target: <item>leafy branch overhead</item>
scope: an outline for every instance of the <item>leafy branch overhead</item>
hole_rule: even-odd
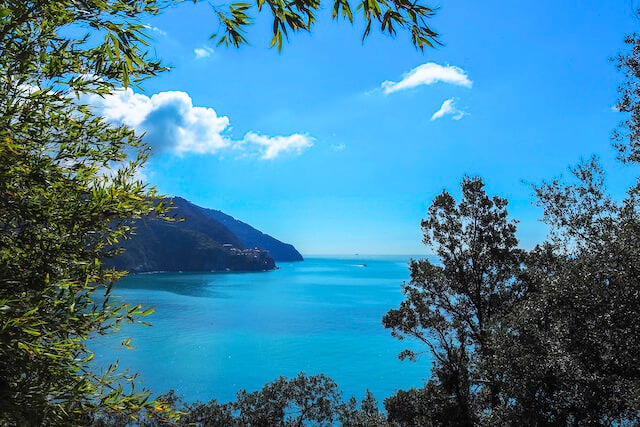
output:
[[[355,5],[346,0],[334,0],[332,11],[332,19],[345,19],[354,24],[354,7],[356,17],[360,14],[365,24],[362,38],[363,42],[369,35],[373,24],[379,24],[381,32],[394,37],[399,29],[410,31],[412,43],[421,50],[440,44],[437,32],[428,24],[427,19],[435,15],[436,9],[421,4],[417,1],[399,0],[362,0]],[[271,47],[277,46],[278,50],[282,49],[283,38],[288,40],[289,32],[310,31],[316,20],[316,13],[321,9],[321,2],[317,0],[256,0],[255,6],[260,13],[267,6],[273,17]],[[211,39],[217,40],[218,45],[233,46],[238,47],[249,42],[245,36],[247,28],[254,22],[250,13],[255,5],[245,2],[234,2],[225,10],[216,6],[213,7],[221,24],[222,30],[212,35]]]

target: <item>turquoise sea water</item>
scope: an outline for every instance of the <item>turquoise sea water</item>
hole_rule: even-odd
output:
[[[410,277],[407,266],[409,257],[387,257],[313,258],[297,263],[279,263],[280,270],[257,273],[162,273],[131,276],[117,284],[114,294],[129,302],[155,307],[156,312],[147,318],[154,326],[126,326],[118,335],[92,341],[97,366],[104,366],[118,358],[121,366],[140,373],[141,384],[157,393],[175,389],[186,401],[217,399],[222,402],[233,400],[238,389],[255,390],[281,375],[293,376],[302,371],[308,374],[324,373],[336,381],[346,397],[353,395],[360,399],[368,387],[380,401],[398,389],[420,386],[429,375],[431,361],[426,353],[417,362],[399,361],[396,354],[413,343],[394,339],[381,323],[381,318],[388,309],[397,307],[402,298],[399,285]],[[125,337],[132,337],[133,350],[124,350],[120,343]]]

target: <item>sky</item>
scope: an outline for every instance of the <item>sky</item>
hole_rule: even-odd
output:
[[[430,23],[441,35],[442,46],[421,52],[413,47],[408,34],[399,32],[395,39],[375,32],[362,44],[362,24],[331,21],[331,6],[325,5],[311,34],[294,34],[280,52],[269,48],[270,17],[263,13],[248,33],[251,45],[235,49],[215,46],[208,38],[218,27],[209,4],[184,2],[145,22],[153,38],[151,55],[161,59],[172,70],[145,82],[140,90],[128,89],[92,102],[109,121],[128,124],[143,133],[154,151],[142,175],[163,194],[183,197],[203,207],[219,209],[279,239],[295,245],[302,254],[425,254],[433,251],[423,245],[420,223],[431,200],[445,189],[457,197],[464,174],[483,177],[489,194],[508,198],[510,217],[519,220],[518,235],[522,248],[530,248],[544,239],[547,232],[529,186],[566,173],[569,166],[597,154],[608,173],[608,185],[620,197],[638,171],[616,162],[610,139],[611,132],[624,117],[613,109],[622,77],[609,59],[624,49],[624,36],[639,29],[638,1],[494,1],[450,0],[426,5],[441,7]]]

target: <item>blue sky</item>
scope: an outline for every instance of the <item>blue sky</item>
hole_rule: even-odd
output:
[[[637,29],[640,22],[633,12],[640,5],[630,1],[527,1],[521,2],[453,0],[436,4],[441,8],[432,22],[444,45],[421,53],[413,47],[407,34],[401,33],[394,39],[374,33],[361,44],[362,25],[331,21],[329,6],[325,6],[312,33],[294,35],[281,53],[269,48],[269,16],[261,16],[248,34],[252,44],[238,49],[213,46],[207,37],[218,28],[209,5],[184,3],[148,21],[154,54],[173,69],[144,83],[144,92],[123,92],[101,103],[105,116],[145,131],[154,151],[145,171],[146,179],[166,195],[180,195],[204,207],[219,209],[297,247],[304,254],[414,254],[431,252],[421,244],[420,222],[431,199],[445,188],[457,196],[460,182],[465,173],[484,177],[489,193],[509,198],[511,215],[520,221],[518,237],[527,249],[544,239],[546,231],[526,182],[540,182],[566,172],[568,166],[596,153],[608,171],[610,187],[620,195],[638,172],[617,163],[609,138],[612,130],[623,117],[613,110],[621,77],[609,59],[624,48],[623,37]]]

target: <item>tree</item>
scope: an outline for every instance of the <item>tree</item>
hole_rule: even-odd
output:
[[[0,425],[77,425],[93,413],[108,410],[134,414],[145,408],[157,412],[165,409],[161,402],[148,400],[149,394],[122,390],[132,377],[118,371],[115,363],[100,376],[91,366],[90,337],[116,329],[121,322],[133,322],[152,311],[113,302],[110,295],[113,284],[123,273],[105,268],[100,259],[111,254],[110,245],[128,236],[132,230],[122,220],[165,211],[152,189],[139,181],[136,175],[147,156],[147,146],[130,128],[108,125],[79,100],[87,94],[105,95],[122,86],[135,85],[167,69],[147,54],[149,40],[140,21],[182,1],[153,0],[1,0],[0,5],[0,409]],[[380,23],[382,31],[394,35],[398,27],[408,29],[417,48],[437,44],[437,35],[425,22],[435,11],[414,1],[362,1],[358,6],[366,23],[364,38],[369,34],[372,22]],[[290,32],[310,30],[321,2],[306,0],[285,3],[278,0],[256,1],[258,11],[267,6],[274,19],[272,46],[282,47],[282,39]],[[243,34],[251,21],[249,3],[234,3],[226,9],[215,7],[215,15],[222,26],[217,42],[238,46],[247,41]],[[333,16],[354,21],[349,1],[338,0],[333,5]]]
[[[436,197],[429,209],[427,219],[423,220],[424,243],[433,247],[442,265],[435,265],[427,259],[410,262],[411,281],[401,287],[406,298],[398,309],[390,310],[383,318],[383,325],[392,330],[392,335],[401,339],[408,337],[414,338],[425,344],[435,360],[431,378],[423,392],[417,391],[397,395],[385,403],[391,419],[402,419],[407,400],[415,402],[416,395],[429,395],[429,399],[420,399],[420,408],[412,411],[431,422],[447,419],[453,425],[471,425],[479,421],[479,410],[494,408],[499,404],[500,374],[491,365],[480,363],[493,357],[492,330],[523,294],[518,278],[524,253],[516,247],[515,223],[508,218],[506,200],[498,197],[489,198],[484,191],[484,183],[478,178],[465,178],[462,183],[462,200],[458,205],[447,191]],[[400,358],[416,358],[415,352],[405,350]]]
[[[640,36],[633,34],[625,37],[625,43],[631,46],[631,52],[626,54],[621,53],[615,58],[617,67],[625,75],[625,81],[619,87],[620,97],[615,107],[617,111],[629,114],[625,120],[621,122],[619,128],[613,132],[612,138],[615,146],[619,153],[619,159],[624,162],[640,163],[640,157],[640,42]]]
[[[582,425],[640,422],[640,293],[640,246],[638,239],[640,228],[640,210],[637,188],[631,189],[627,198],[617,203],[609,197],[604,186],[604,172],[593,159],[572,169],[574,180],[569,182],[557,180],[536,187],[538,202],[544,209],[545,220],[552,228],[552,240],[530,252],[527,263],[528,295],[505,321],[506,326],[496,338],[498,351],[496,361],[504,376],[503,407],[490,418],[497,423],[507,423],[524,419],[533,424],[555,424]]]
[[[550,226],[550,240],[531,251],[527,259],[526,278],[528,295],[505,320],[505,326],[496,336],[496,364],[504,374],[503,405],[488,418],[494,423],[524,422],[531,424],[566,424],[570,425],[605,424],[631,424],[640,422],[640,280],[640,242],[640,186],[638,182],[629,188],[624,200],[614,200],[608,193],[605,184],[605,173],[595,157],[571,169],[571,180],[557,179],[534,187],[538,205],[544,209],[544,221]],[[627,78],[621,86],[617,111],[629,114],[612,136],[621,162],[637,164],[640,160],[640,38],[633,34],[624,40],[632,47],[630,52],[618,55],[617,65]]]
[[[236,401],[231,407],[238,412],[237,419],[239,425],[281,425],[300,426],[312,424],[317,425],[330,425],[334,423],[334,419],[341,401],[337,385],[333,380],[322,375],[307,377],[302,373],[290,380],[281,377],[274,381],[265,385],[261,391],[249,393],[245,391],[238,392]]]
[[[460,411],[458,406],[452,400],[451,396],[440,385],[437,381],[429,381],[423,388],[419,389],[400,390],[383,402],[387,411],[389,423],[394,426],[418,426],[425,427],[470,425],[468,415]]]
[[[117,219],[144,215],[155,209],[149,198],[154,192],[134,178],[146,155],[142,141],[130,129],[109,126],[69,96],[73,92],[93,91],[104,94],[116,82],[126,80],[127,75],[141,77],[154,74],[160,69],[158,64],[139,59],[126,71],[125,63],[131,58],[141,58],[133,48],[110,49],[107,43],[94,47],[86,47],[84,38],[73,40],[58,36],[59,29],[82,18],[85,12],[98,12],[99,8],[71,10],[62,8],[60,2],[6,2],[1,5],[0,46],[0,267],[0,405],[0,425],[75,424],[82,414],[100,406],[127,409],[150,404],[144,394],[125,395],[120,382],[127,379],[112,366],[102,376],[90,368],[91,353],[85,341],[93,335],[106,333],[120,323],[148,313],[139,307],[113,303],[108,296],[120,273],[103,269],[100,262],[108,245],[125,236],[130,230],[117,224]],[[97,17],[87,19],[101,29],[108,26],[125,41],[136,37],[136,28],[128,29]],[[92,294],[99,289],[104,291],[104,298],[98,301]]]
[[[243,390],[238,391],[236,400],[222,405],[215,400],[205,403],[186,404],[171,391],[161,399],[179,410],[182,415],[179,420],[175,421],[159,418],[154,414],[140,417],[140,425],[147,427],[175,426],[334,426],[337,422],[341,425],[351,427],[364,427],[387,426],[386,420],[378,409],[377,401],[368,390],[359,407],[354,397],[345,403],[335,382],[324,375],[307,376],[302,372],[292,379],[281,377],[264,385],[261,390],[250,392]],[[125,426],[129,420],[114,411],[94,420],[92,425],[96,427],[105,426]]]
[[[360,403],[360,407],[358,408],[357,400],[352,396],[347,403],[342,404],[338,411],[338,420],[341,425],[347,427],[383,427],[389,425],[385,415],[381,413],[378,407],[378,401],[371,392],[367,389],[364,397]]]
[[[411,283],[402,285],[406,298],[397,310],[391,310],[382,321],[398,338],[413,337],[424,343],[435,358],[432,376],[423,389],[400,391],[384,402],[391,421],[402,425],[507,425],[521,423],[529,425],[608,425],[640,422],[640,242],[640,192],[633,186],[624,200],[616,203],[607,193],[604,183],[604,172],[593,159],[572,169],[574,182],[555,180],[535,188],[539,205],[544,208],[544,219],[551,228],[551,239],[527,253],[516,248],[515,225],[506,219],[506,200],[486,197],[480,180],[465,179],[462,184],[463,198],[459,205],[445,192],[435,199],[423,224],[426,244],[435,244],[442,265],[435,265],[427,260],[411,261]],[[401,356],[413,358],[415,353],[406,351]]]

